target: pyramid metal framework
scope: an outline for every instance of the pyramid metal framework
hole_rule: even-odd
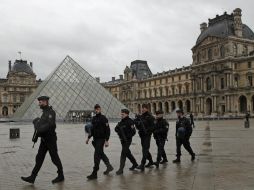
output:
[[[68,114],[70,110],[92,110],[95,104],[101,104],[103,114],[107,116],[110,119],[115,119],[120,117],[120,110],[126,107],[119,101],[99,83],[85,70],[68,55],[57,68],[40,84],[36,90],[22,105],[16,112],[13,117],[13,119],[20,120],[31,120],[35,118],[40,116],[42,112],[39,108],[38,104],[37,97],[45,95],[50,97],[50,103],[55,111],[57,120],[66,120]]]

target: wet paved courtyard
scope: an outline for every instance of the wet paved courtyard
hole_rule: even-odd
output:
[[[117,136],[113,130],[114,124],[111,124],[112,133],[110,141],[110,147],[104,150],[110,159],[115,169],[109,176],[104,176],[105,165],[101,162],[101,168],[99,172],[97,181],[87,181],[86,176],[92,171],[93,159],[93,146],[85,144],[85,136],[83,125],[79,124],[59,124],[57,128],[59,153],[63,164],[66,181],[60,184],[52,185],[51,181],[56,175],[56,170],[48,154],[34,185],[30,185],[20,180],[20,176],[28,176],[33,168],[35,156],[37,152],[39,143],[38,142],[33,150],[31,139],[33,132],[32,125],[20,125],[5,123],[0,123],[0,190],[64,190],[69,189],[74,190],[85,189],[90,190],[97,189],[112,189],[116,190],[120,189],[145,190],[161,189],[180,190],[254,190],[254,126],[251,119],[251,125],[249,129],[243,128],[243,120],[227,120],[223,121],[201,121],[197,122],[191,140],[192,147],[198,156],[195,162],[190,162],[190,157],[185,150],[182,151],[183,155],[181,164],[177,165],[172,164],[171,160],[175,158],[175,138],[174,140],[175,127],[174,123],[170,122],[169,140],[166,144],[166,151],[170,162],[166,165],[161,166],[160,169],[151,168],[142,173],[137,171],[132,172],[127,169],[132,165],[127,159],[124,175],[116,177],[115,172],[119,166],[119,160],[121,147]],[[141,158],[141,151],[140,140],[136,134],[131,147],[132,151],[139,162]],[[16,140],[9,140],[9,127],[19,127],[21,131],[21,138]],[[156,148],[154,138],[152,142],[151,152],[155,160],[156,157]]]

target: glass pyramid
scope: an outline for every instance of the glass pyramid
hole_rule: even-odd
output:
[[[74,119],[80,118],[90,114],[93,110],[94,104],[101,104],[103,114],[107,116],[107,118],[112,119],[116,119],[120,117],[120,110],[126,107],[113,96],[85,70],[68,55],[57,68],[42,82],[36,90],[22,105],[16,112],[13,117],[14,120],[31,120],[35,118],[40,116],[42,112],[39,108],[38,104],[37,97],[45,95],[50,97],[50,104],[56,112],[56,119],[61,121],[70,121]]]

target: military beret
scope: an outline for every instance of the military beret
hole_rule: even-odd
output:
[[[164,112],[160,110],[159,110],[155,112],[156,115],[163,114],[164,114]]]
[[[96,104],[94,107],[94,109],[96,109],[101,108],[99,104]]]
[[[37,98],[38,101],[45,100],[49,100],[49,97],[47,96],[41,96]]]
[[[122,109],[121,112],[127,114],[129,114],[129,110],[127,109]]]

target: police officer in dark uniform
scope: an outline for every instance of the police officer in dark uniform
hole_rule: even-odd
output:
[[[176,111],[178,119],[176,122],[176,135],[175,133],[176,139],[177,154],[176,157],[177,157],[174,161],[173,159],[173,163],[179,163],[182,161],[180,160],[181,154],[181,146],[183,145],[186,150],[188,151],[191,156],[191,160],[194,161],[195,159],[195,154],[192,149],[190,143],[190,137],[192,133],[192,127],[189,120],[183,115],[184,113],[181,109],[177,109]]]
[[[154,165],[152,157],[150,152],[149,151],[150,148],[151,136],[153,132],[154,128],[154,118],[150,112],[148,110],[148,105],[144,104],[143,106],[142,104],[142,115],[136,117],[134,121],[135,121],[136,128],[138,129],[138,132],[141,139],[142,151],[142,159],[141,164],[136,168],[139,169],[142,171],[144,171],[145,167],[150,167],[153,165]],[[149,160],[149,163],[146,165],[145,166],[146,160]]]
[[[154,128],[153,135],[156,142],[156,144],[158,148],[157,157],[157,161],[153,164],[155,164],[158,169],[159,167],[160,162],[162,164],[168,162],[164,147],[166,142],[169,128],[169,123],[163,117],[163,111],[156,111],[155,130]],[[161,161],[162,157],[164,159]]]
[[[121,156],[120,159],[120,167],[116,174],[119,175],[123,174],[123,170],[125,165],[126,157],[130,160],[132,164],[133,164],[131,168],[128,169],[133,170],[134,170],[138,165],[136,161],[129,148],[131,144],[132,140],[132,137],[136,134],[136,130],[134,125],[134,121],[130,118],[129,117],[129,110],[126,109],[122,109],[121,111],[121,115],[122,119],[117,125],[115,128],[115,130],[119,136],[122,146]]]
[[[41,141],[36,159],[36,163],[34,168],[33,169],[31,176],[27,177],[21,177],[21,179],[25,181],[33,184],[38,173],[42,165],[45,158],[47,152],[49,152],[52,161],[56,166],[58,170],[58,175],[53,181],[52,179],[52,183],[56,183],[64,181],[64,177],[62,164],[58,154],[57,143],[57,138],[55,130],[56,129],[55,116],[55,112],[49,104],[49,97],[45,96],[42,96],[38,98],[40,108],[43,110],[43,114],[42,114],[41,118],[36,118],[33,123],[34,123],[37,137],[41,137]]]
[[[100,160],[103,160],[107,167],[106,172],[105,170],[104,175],[106,175],[113,170],[113,168],[109,161],[108,157],[105,155],[104,150],[104,146],[108,148],[109,144],[108,141],[110,137],[110,129],[109,125],[108,120],[105,116],[101,114],[101,109],[100,105],[96,104],[94,107],[96,115],[92,118],[92,124],[91,133],[88,137],[86,141],[86,144],[88,144],[91,137],[93,137],[93,139],[92,143],[95,149],[94,156],[94,166],[93,171],[91,175],[87,176],[87,178],[91,180],[93,179],[97,179],[97,172],[99,169]]]

